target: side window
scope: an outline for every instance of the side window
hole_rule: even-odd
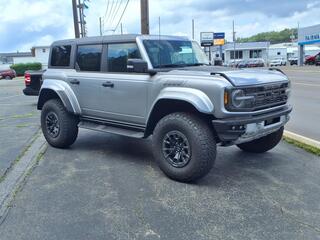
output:
[[[102,46],[103,45],[82,45],[77,47],[77,58],[76,62],[78,67],[80,71],[100,71],[101,64]]]
[[[63,46],[55,46],[52,48],[51,61],[51,65],[53,66],[57,66],[66,67],[70,65],[71,46],[72,45],[65,45]]]
[[[111,72],[127,72],[127,60],[130,59],[141,59],[141,56],[138,48],[136,44],[137,43],[126,43],[122,44],[109,44],[107,53],[108,52],[107,56],[108,64],[108,71]]]

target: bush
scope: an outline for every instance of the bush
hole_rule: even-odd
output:
[[[32,70],[41,70],[42,68],[42,64],[38,62],[33,62],[35,63],[24,63],[14,64],[9,67],[14,70],[15,70],[17,75],[19,76],[23,76],[25,72],[25,71]]]

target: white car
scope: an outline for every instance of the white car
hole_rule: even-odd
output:
[[[284,58],[276,58],[270,61],[270,65],[271,67],[276,66],[286,66],[287,62]]]

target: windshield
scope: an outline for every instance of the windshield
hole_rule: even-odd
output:
[[[179,67],[192,66],[205,65],[209,65],[209,62],[205,54],[200,47],[196,42],[179,40],[144,40],[143,42],[151,62],[154,68]]]

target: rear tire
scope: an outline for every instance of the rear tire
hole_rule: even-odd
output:
[[[205,176],[210,171],[214,164],[216,156],[216,143],[212,133],[212,131],[206,123],[196,116],[188,113],[173,113],[160,120],[155,129],[153,135],[153,148],[154,156],[160,168],[169,178],[182,182],[193,182]]]
[[[257,153],[263,153],[268,151],[276,147],[281,140],[283,135],[284,127],[282,127],[277,131],[259,139],[255,140],[251,142],[241,144],[237,145],[239,148],[246,152]]]
[[[6,76],[5,79],[8,80],[12,80],[12,79],[10,76]]]
[[[77,117],[67,112],[62,102],[58,99],[51,99],[45,103],[42,109],[41,116],[41,123],[42,131],[48,143],[52,146],[58,148],[66,148],[73,144],[78,136],[78,123],[79,121]]]

